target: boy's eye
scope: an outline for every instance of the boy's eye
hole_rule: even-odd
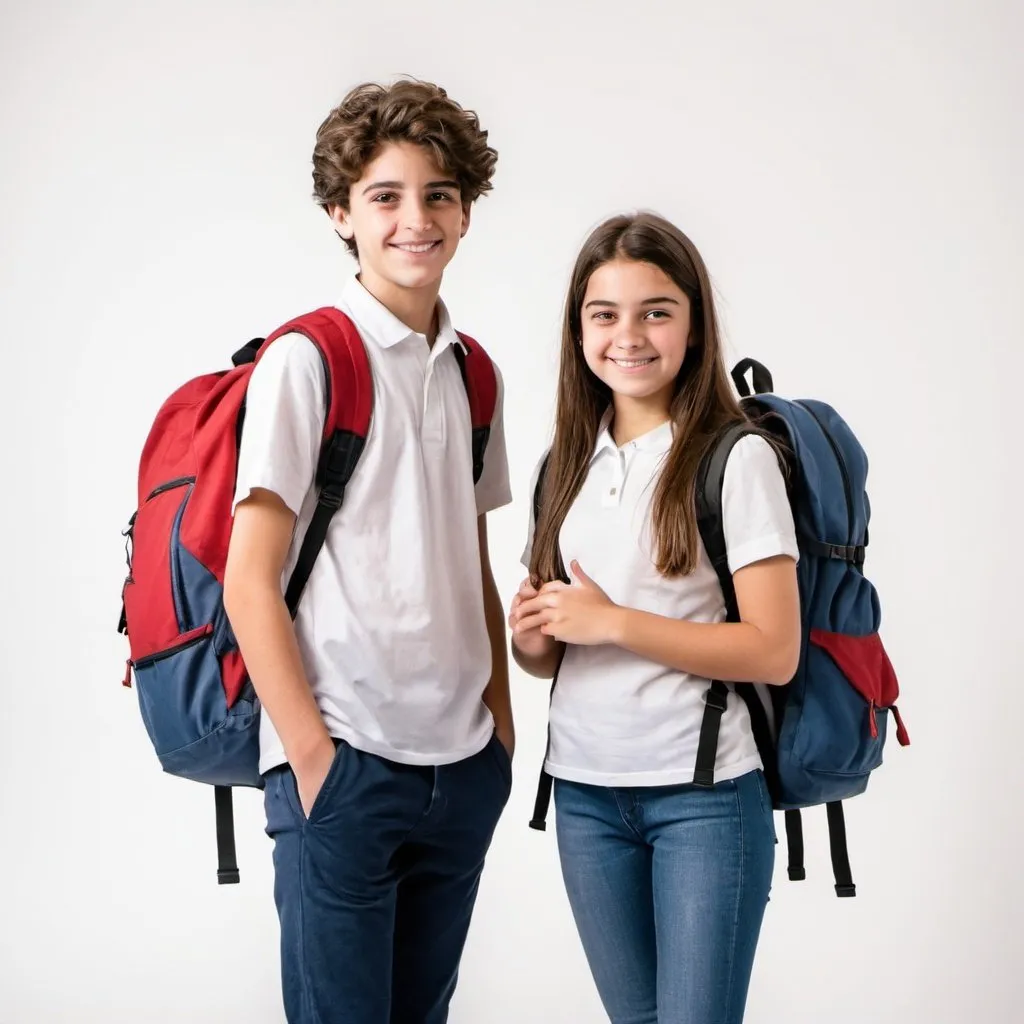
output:
[[[377,203],[389,203],[394,201],[397,197],[394,193],[380,193],[373,197],[372,202]]]
[[[439,202],[449,201],[453,198],[449,192],[433,192],[428,197],[428,201],[433,202],[441,201]]]

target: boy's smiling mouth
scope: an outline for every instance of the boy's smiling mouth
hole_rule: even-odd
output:
[[[442,244],[441,240],[435,240],[426,242],[390,243],[391,247],[398,249],[404,252],[415,254],[420,254],[432,251]]]

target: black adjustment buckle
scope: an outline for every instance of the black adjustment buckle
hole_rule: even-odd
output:
[[[727,709],[728,691],[720,693],[710,687],[704,694],[703,698],[706,705],[711,709],[719,713],[724,713]]]
[[[218,869],[217,876],[218,884],[235,884],[240,883],[240,871],[236,868],[234,869]]]
[[[339,507],[346,487],[351,477],[365,444],[364,438],[350,432],[338,430],[331,439],[319,465],[318,480],[323,492],[336,494],[336,504],[331,504],[332,509]]]
[[[344,487],[338,488],[337,485],[332,486],[328,485],[320,492],[318,499],[318,503],[335,511],[342,505],[344,494]]]
[[[846,884],[840,884],[835,884],[835,889],[837,897],[854,897],[856,894],[856,885],[852,883]]]
[[[788,866],[788,876],[790,881],[802,881],[806,880],[806,871],[804,867],[800,866]]]

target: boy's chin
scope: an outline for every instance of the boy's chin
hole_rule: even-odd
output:
[[[414,270],[387,270],[381,275],[393,287],[409,290],[421,290],[439,285],[442,279],[444,266],[425,268]]]
[[[393,287],[411,290],[425,289],[439,284],[449,261],[437,259],[420,266],[398,265],[389,261],[371,268],[373,275],[384,280]]]

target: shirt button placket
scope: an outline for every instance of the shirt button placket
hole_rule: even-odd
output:
[[[617,451],[611,481],[604,497],[604,504],[611,506],[616,506],[620,504],[625,472],[625,465],[624,456],[621,451]]]

